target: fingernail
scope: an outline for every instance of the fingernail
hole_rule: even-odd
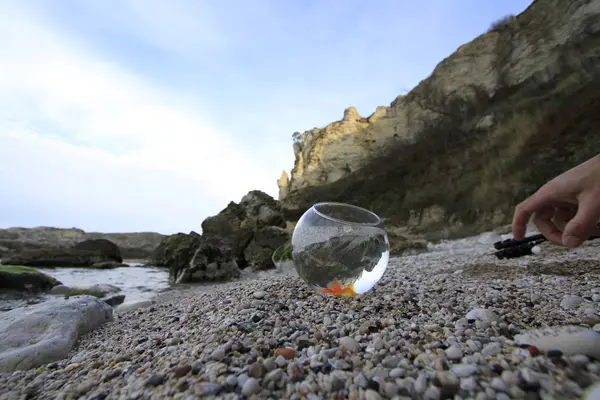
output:
[[[566,246],[570,248],[574,248],[579,247],[582,243],[583,242],[579,237],[573,236],[566,236],[563,241],[563,242]]]

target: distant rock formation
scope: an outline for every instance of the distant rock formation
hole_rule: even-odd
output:
[[[50,245],[47,247],[31,249],[23,249],[19,251],[13,251],[2,257],[2,264],[7,265],[37,267],[89,267],[101,269],[107,269],[128,266],[122,263],[122,258],[120,250],[117,245],[105,239],[94,239],[90,240],[85,240],[69,247],[54,247]]]
[[[278,181],[281,199],[288,220],[295,220],[315,201],[344,201],[367,207],[389,219],[394,226],[408,226],[411,233],[436,233],[444,237],[473,233],[510,222],[513,206],[557,174],[595,155],[600,147],[600,114],[598,110],[600,102],[600,41],[600,0],[536,0],[521,15],[508,17],[494,24],[490,30],[464,45],[438,64],[431,75],[406,95],[397,97],[388,107],[378,107],[371,116],[364,118],[352,107],[345,110],[341,121],[293,135],[295,160],[289,179],[285,173]]]
[[[9,252],[54,247],[71,247],[77,243],[89,240],[96,240],[105,239],[117,245],[124,259],[148,259],[165,235],[153,232],[113,233],[86,232],[77,228],[68,229],[49,227],[42,227],[28,228],[14,227],[6,229],[0,229],[0,258]]]

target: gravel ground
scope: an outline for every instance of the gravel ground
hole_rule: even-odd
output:
[[[508,399],[512,398],[541,399],[582,398],[584,390],[600,380],[600,362],[585,354],[567,355],[558,350],[542,352],[535,347],[515,344],[515,335],[533,328],[573,325],[592,327],[600,322],[600,240],[573,251],[544,245],[542,254],[510,260],[496,260],[487,247],[465,240],[439,245],[428,253],[392,259],[383,279],[371,292],[354,299],[335,299],[313,292],[296,276],[271,275],[248,281],[162,293],[151,308],[116,315],[114,320],[82,339],[68,359],[35,370],[0,375],[0,398],[77,399],[191,399],[203,396],[220,398],[361,399]]]

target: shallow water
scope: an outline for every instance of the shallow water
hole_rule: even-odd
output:
[[[124,303],[134,302],[151,299],[160,293],[173,287],[168,278],[168,270],[151,267],[141,267],[140,263],[123,261],[131,267],[102,270],[87,268],[36,268],[40,271],[55,278],[63,284],[72,287],[85,287],[97,284],[107,284],[114,285],[122,290],[118,293],[126,295]],[[43,302],[56,295],[41,293],[34,294],[10,291],[0,291],[0,312],[35,304]]]
[[[53,277],[65,285],[71,287],[79,287],[90,286],[96,284],[108,284],[116,286],[121,289],[121,293],[126,295],[125,301],[126,303],[150,299],[160,292],[170,288],[171,285],[168,278],[168,270],[152,267],[141,267],[139,263],[123,261],[131,267],[100,270],[89,268],[38,268],[38,270]]]

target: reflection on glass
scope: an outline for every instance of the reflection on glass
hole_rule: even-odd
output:
[[[317,203],[304,213],[296,225],[293,234],[291,243],[293,260],[298,275],[310,285],[320,292],[338,297],[353,297],[364,293],[373,288],[385,272],[389,259],[389,241],[380,218],[372,212],[363,208],[343,203]]]

